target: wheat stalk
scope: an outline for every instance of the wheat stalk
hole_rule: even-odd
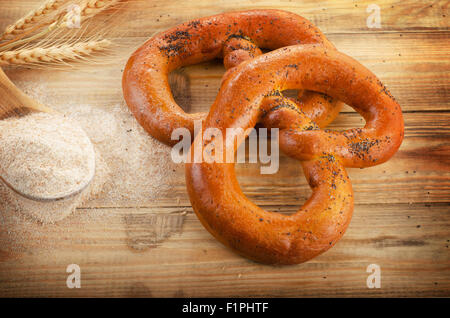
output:
[[[63,63],[66,61],[74,61],[84,59],[92,54],[103,50],[112,44],[109,40],[104,39],[99,41],[78,42],[73,44],[64,44],[57,46],[53,46],[46,48],[42,48],[38,47],[30,49],[24,49],[2,52],[0,54],[0,66],[15,65],[35,65],[51,63]]]
[[[54,18],[48,21],[44,21],[50,16],[57,13],[59,10],[68,0],[47,0],[37,9],[31,11],[25,16],[18,20],[14,23],[6,28],[4,32],[0,37],[0,41],[1,40],[7,39],[22,33],[39,23],[46,22],[45,24],[49,24],[54,22]]]
[[[79,6],[79,16],[81,21],[85,20],[114,5],[121,1],[119,0],[83,0]],[[76,21],[77,16],[72,13],[68,12],[63,18],[60,24],[60,27],[69,27],[73,25]]]
[[[31,12],[8,28],[3,36],[16,35],[12,38],[0,43],[0,66],[25,66],[29,67],[50,66],[68,66],[70,61],[93,63],[98,63],[90,58],[92,54],[103,50],[112,44],[109,40],[100,40],[110,29],[104,27],[123,7],[114,5],[128,1],[114,0],[47,0],[40,8]],[[116,9],[112,14],[105,16],[91,28],[90,20],[79,26],[72,22],[83,22],[103,11],[111,8]],[[74,29],[72,32],[67,29]]]

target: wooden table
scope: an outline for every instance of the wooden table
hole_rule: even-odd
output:
[[[145,2],[144,7],[124,28],[125,38],[117,40],[136,46],[154,33],[190,19],[233,10],[257,8],[278,8],[301,14],[316,24],[341,51],[355,58],[374,72],[386,85],[402,106],[405,119],[405,139],[398,153],[387,163],[368,169],[348,169],[355,192],[354,216],[346,234],[335,247],[307,263],[294,266],[276,267],[257,264],[238,256],[220,244],[204,229],[191,209],[185,186],[182,165],[169,195],[155,200],[137,203],[133,206],[122,206],[109,201],[94,205],[89,202],[66,220],[67,238],[49,230],[47,235],[60,241],[49,251],[38,244],[22,253],[12,252],[0,246],[0,296],[152,296],[156,297],[267,296],[307,297],[314,296],[384,296],[450,296],[450,138],[449,74],[450,70],[449,1],[346,1],[342,0],[332,1],[202,1],[156,0]],[[240,183],[245,193],[261,207],[284,212],[293,212],[303,203],[310,193],[298,163],[282,155],[280,171],[275,175],[260,176],[258,165],[238,165],[237,172]],[[87,81],[80,73],[37,70],[7,70],[13,81],[32,81],[44,75],[53,93],[67,99],[76,95],[99,105],[122,101],[119,65],[112,71],[99,67],[96,74]],[[187,98],[190,102],[192,111],[207,110],[216,95],[223,69],[219,63],[214,62],[185,69]],[[34,0],[0,1],[0,29],[10,24],[40,2]],[[364,125],[359,116],[347,106],[332,127],[345,128]],[[66,288],[66,266],[73,263],[81,266],[82,286],[79,290]],[[381,269],[381,288],[368,289],[366,267],[377,263]],[[381,28],[368,28],[366,7],[375,2],[381,9]],[[94,217],[90,222],[72,229],[70,225],[79,223],[76,213],[93,213],[97,211],[110,214],[108,218]]]

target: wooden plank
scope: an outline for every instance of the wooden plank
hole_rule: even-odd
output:
[[[149,36],[156,30],[163,30],[173,25],[197,18],[229,11],[246,10],[257,8],[268,8],[286,10],[299,14],[309,19],[326,33],[340,33],[383,32],[387,31],[406,32],[426,31],[431,32],[448,31],[449,25],[448,1],[444,0],[429,2],[409,0],[405,1],[393,0],[380,0],[375,3],[380,7],[382,29],[371,29],[367,27],[366,21],[370,13],[366,12],[367,7],[375,2],[368,0],[364,1],[348,1],[344,0],[326,1],[305,0],[301,1],[281,0],[282,1],[255,0],[249,1],[227,0],[211,1],[205,0],[190,1],[188,5],[182,0],[167,0],[139,1],[133,0],[128,6],[126,27],[121,31],[130,36],[144,35]],[[24,15],[30,10],[39,6],[42,0],[17,0],[15,1],[2,1],[2,13],[0,17],[0,30]]]
[[[171,208],[133,209],[81,209],[57,225],[48,226],[37,231],[30,231],[17,224],[9,224],[10,236],[29,234],[20,252],[12,252],[1,249],[0,294],[6,296],[141,296],[168,297],[178,296],[193,297],[228,296],[394,296],[398,297],[415,296],[450,296],[450,264],[448,256],[448,227],[450,223],[448,204],[435,205],[431,207],[421,204],[379,204],[375,205],[356,205],[353,220],[343,239],[329,251],[307,263],[293,266],[275,267],[255,263],[238,256],[220,244],[204,229],[190,209]],[[67,264],[79,264],[82,274],[82,288],[78,290],[68,289],[65,285]],[[381,267],[382,289],[367,289],[366,284],[366,267],[373,262]],[[154,239],[156,232],[160,235],[167,231],[161,240]],[[291,212],[295,207],[285,207],[282,212]],[[2,247],[9,237],[2,234]],[[168,222],[156,221],[163,218],[173,220]]]

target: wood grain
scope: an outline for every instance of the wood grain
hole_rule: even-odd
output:
[[[0,238],[0,296],[42,296],[187,297],[274,296],[301,297],[322,296],[411,297],[450,296],[450,126],[449,77],[450,71],[448,1],[376,1],[381,8],[382,29],[367,29],[365,8],[373,1],[199,1],[154,1],[134,2],[135,8],[129,11],[128,23],[121,28],[121,39],[112,32],[111,37],[124,49],[115,65],[67,72],[50,70],[7,70],[7,74],[19,86],[29,83],[44,83],[48,94],[63,101],[68,99],[91,104],[106,110],[112,105],[123,102],[120,80],[122,68],[130,52],[155,32],[194,18],[232,10],[259,8],[279,8],[302,14],[321,28],[338,49],[358,60],[376,74],[397,98],[405,114],[405,139],[398,153],[387,163],[368,169],[349,169],[356,201],[353,220],[343,239],[326,253],[305,264],[283,267],[266,266],[243,259],[222,246],[204,229],[191,209],[184,182],[184,168],[181,164],[173,174],[171,189],[156,200],[144,200],[140,202],[112,202],[100,197],[87,203],[66,219],[54,225],[41,225],[28,220],[18,224],[7,214],[2,219]],[[298,162],[282,155],[278,174],[261,176],[258,165],[239,164],[236,169],[241,188],[254,202],[268,210],[289,213],[296,211],[310,193]],[[177,98],[190,112],[207,111],[217,93],[224,70],[219,60],[177,70],[177,81],[172,87]],[[0,28],[11,23],[40,2],[36,0],[0,1]],[[349,106],[331,126],[336,129],[362,126],[365,122]],[[66,266],[73,263],[80,265],[82,272],[82,289],[66,288]],[[380,265],[382,272],[381,289],[368,289],[366,267],[374,263]]]
[[[216,296],[436,296],[445,296],[449,294],[448,259],[448,227],[450,223],[447,204],[426,205],[390,204],[356,205],[352,224],[344,237],[333,249],[305,264],[281,267],[266,266],[238,257],[219,243],[206,232],[190,209],[185,217],[184,209],[175,208],[111,209],[81,209],[58,225],[48,229],[42,237],[36,237],[27,243],[20,254],[3,256],[0,283],[2,294],[8,296],[44,294],[48,296],[136,296],[170,297],[177,296],[203,297]],[[181,231],[158,243],[153,242],[154,233],[160,231],[161,222],[154,221],[163,217],[184,218],[184,223]],[[69,291],[65,286],[67,260],[82,267],[82,289]],[[376,290],[366,288],[366,267],[374,262],[382,267],[382,289]],[[37,246],[60,239],[60,243],[45,250]],[[285,205],[281,212],[290,212],[293,208]],[[44,258],[46,266],[38,265],[42,263]],[[88,219],[81,214],[90,214]],[[4,275],[13,272],[13,276]],[[61,237],[62,230],[66,233]]]

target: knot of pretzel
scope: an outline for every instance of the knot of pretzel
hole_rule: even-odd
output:
[[[255,10],[223,14],[192,21],[156,35],[139,48],[129,59],[123,77],[124,96],[129,107],[141,125],[157,139],[170,145],[174,143],[171,139],[171,131],[181,127],[189,129],[193,135],[194,120],[203,119],[203,129],[213,128],[221,130],[224,139],[228,127],[240,127],[246,132],[257,124],[279,129],[279,143],[282,151],[301,162],[306,177],[313,194],[296,214],[288,215],[266,211],[251,202],[242,192],[235,176],[234,163],[204,162],[185,163],[187,189],[193,208],[205,228],[220,241],[246,257],[263,263],[292,264],[304,262],[327,250],[342,237],[350,221],[353,210],[353,190],[344,167],[369,167],[386,161],[398,150],[403,138],[403,121],[400,107],[376,76],[356,61],[337,50],[314,25],[300,16],[279,10]],[[168,72],[182,66],[218,58],[223,58],[226,70],[219,92],[208,114],[186,114],[173,99],[168,82]],[[340,132],[321,129],[337,116],[344,102],[364,116],[366,126]],[[300,90],[298,99],[285,97],[281,92],[294,89]],[[240,142],[227,144],[225,151],[235,153]],[[214,137],[203,142],[205,147],[214,142]],[[261,47],[271,51],[263,54]],[[201,133],[194,138],[202,138]]]

